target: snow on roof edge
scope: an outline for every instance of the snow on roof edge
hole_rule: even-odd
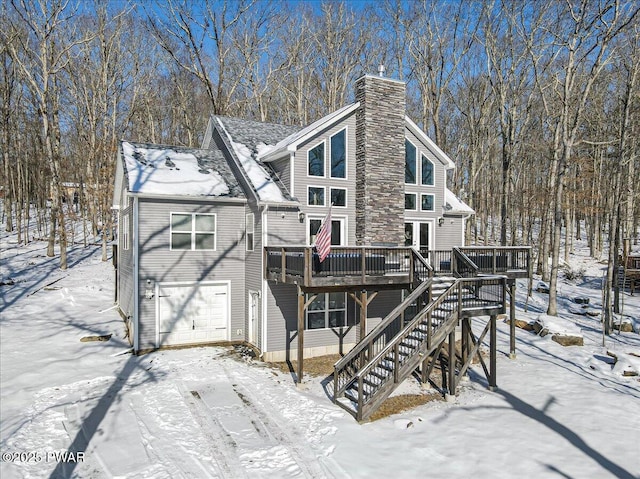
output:
[[[451,215],[471,215],[475,214],[475,210],[474,210],[463,201],[455,195],[452,191],[445,187],[445,200],[444,213]]]
[[[319,130],[324,129],[326,124],[339,120],[351,113],[360,105],[359,101],[345,106],[317,120],[301,130],[288,136],[280,141],[270,149],[261,153],[258,158],[260,161],[267,162],[272,161],[278,157],[285,151],[295,151],[298,145],[319,132]]]
[[[216,117],[217,121],[228,140],[235,156],[244,175],[256,194],[258,200],[265,202],[282,203],[288,202],[279,186],[275,183],[268,172],[262,167],[246,145],[235,142],[220,117]]]

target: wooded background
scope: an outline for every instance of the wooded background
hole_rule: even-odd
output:
[[[443,1],[278,2],[265,0],[134,1],[5,0],[0,7],[2,197],[5,229],[17,231],[19,242],[48,239],[48,255],[60,254],[60,268],[67,268],[66,245],[101,237],[105,261],[114,224],[111,203],[118,139],[199,147],[210,113],[304,126],[352,101],[354,79],[385,65],[387,76],[407,81],[408,113],[457,164],[448,186],[477,211],[467,230],[468,244],[533,245],[537,270],[550,284],[549,314],[556,314],[557,277],[572,250],[573,239],[587,239],[593,257],[609,259],[608,277],[611,281],[622,238],[638,238],[640,210],[638,150],[640,143],[640,29],[638,0],[549,0]],[[35,221],[37,237],[26,234]],[[76,202],[71,185],[78,185]]]

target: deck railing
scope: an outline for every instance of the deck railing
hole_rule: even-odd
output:
[[[426,258],[436,274],[452,276],[453,274],[452,254],[452,250],[426,250],[424,249],[419,251],[423,257]]]
[[[437,275],[446,275],[464,277],[470,276],[473,269],[469,261],[477,267],[474,273],[491,274],[499,274],[518,271],[530,276],[531,272],[531,247],[462,247],[449,250],[420,250],[420,252],[428,261]]]
[[[368,279],[379,277],[399,276],[406,277],[408,281],[413,281],[415,274],[425,277],[432,275],[430,267],[414,249],[409,247],[332,247],[329,255],[321,262],[318,254],[313,247],[299,246],[270,246],[265,248],[265,276],[270,279],[280,280],[286,282],[289,277],[299,278],[300,282],[307,285],[311,284],[312,280],[331,277],[341,277],[356,280],[361,279],[364,285]]]
[[[486,274],[499,274],[511,271],[528,271],[531,267],[531,246],[524,247],[463,247],[459,248],[474,264],[478,266],[478,272]]]

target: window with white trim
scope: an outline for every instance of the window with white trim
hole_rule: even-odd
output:
[[[330,176],[333,178],[346,178],[346,129],[344,129],[330,137]]]
[[[246,214],[245,235],[246,247],[246,251],[254,251],[254,213],[250,213]]]
[[[129,250],[130,245],[129,240],[129,216],[130,215],[126,214],[120,217],[120,223],[121,246],[123,250]]]
[[[171,213],[170,250],[216,250],[216,214],[186,213]]]
[[[325,206],[325,187],[318,187],[308,186],[308,206]]]
[[[308,176],[312,176],[325,177],[325,145],[324,141],[309,150],[308,151]]]
[[[315,299],[309,305],[306,310],[306,320],[305,329],[324,329],[342,327],[347,326],[346,293],[319,293]],[[307,293],[307,302],[310,297]]]
[[[410,184],[417,184],[417,149],[409,140],[405,138],[405,183]]]
[[[434,165],[432,161],[423,154],[421,157],[421,185],[434,186]]]
[[[421,210],[424,211],[434,211],[434,195],[432,194],[422,194],[421,197]]]
[[[347,190],[342,188],[330,188],[331,205],[339,207],[347,207]]]
[[[417,201],[416,194],[414,193],[405,193],[405,210],[417,210],[417,206],[416,201]]]

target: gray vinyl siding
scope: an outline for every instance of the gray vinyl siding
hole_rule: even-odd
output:
[[[125,250],[121,225],[118,233],[118,306],[123,316],[127,318],[127,326],[131,332],[132,328],[131,319],[134,314],[134,276],[133,259],[134,245],[133,241],[135,236],[133,229],[133,209],[131,206],[131,201],[125,205],[123,201],[121,204],[124,208],[119,210],[119,220],[120,226],[126,217],[128,221],[129,241],[129,248]]]
[[[463,236],[464,224],[464,220],[460,217],[444,217],[444,222],[442,227],[436,226],[437,232],[436,244],[434,249],[439,250],[448,250],[458,246],[464,246]]]
[[[370,330],[374,323],[377,324],[380,320],[388,315],[401,301],[401,290],[387,290],[385,291],[380,291],[376,297],[369,303],[367,310],[367,316],[369,321],[368,328]]]
[[[268,352],[297,350],[297,289],[295,285],[270,282],[268,284],[267,307],[269,316],[268,327]],[[338,334],[342,329],[343,335],[341,340],[343,344],[353,344],[356,340],[356,326],[351,326],[344,328],[305,330],[304,337],[304,347],[308,348],[338,345],[340,341]],[[354,324],[357,316],[357,309],[354,302],[351,298],[347,298],[347,312],[349,324]]]
[[[271,165],[278,175],[282,183],[293,196],[295,196],[292,191],[291,179],[290,156],[287,155],[286,157],[271,162]]]
[[[307,216],[324,217],[328,211],[330,203],[330,188],[347,188],[347,207],[333,207],[331,216],[335,219],[342,217],[346,218],[346,245],[355,245],[355,219],[356,175],[355,112],[332,127],[320,133],[310,140],[300,145],[295,153],[294,163],[293,196],[297,197],[302,205],[301,209]],[[346,179],[330,178],[330,137],[346,127],[347,133]],[[308,176],[308,151],[313,148],[325,139],[325,177]],[[307,187],[310,185],[325,188],[325,207],[308,206],[308,192]]]
[[[266,317],[268,317],[267,326],[267,351],[287,351],[292,349],[290,343],[292,340],[293,335],[292,331],[296,331],[297,313],[297,289],[295,285],[279,283],[269,281],[267,289],[267,306]]]
[[[139,301],[139,349],[152,348],[156,346],[156,299],[150,300],[144,298],[145,284],[148,278],[155,283],[170,282],[196,283],[203,281],[214,281],[229,282],[230,306],[230,340],[244,340],[246,291],[243,264],[245,259],[244,228],[244,221],[237,221],[244,216],[245,203],[204,202],[198,203],[156,200],[147,200],[140,198],[139,205],[139,287],[141,297]],[[216,227],[216,251],[170,251],[170,212],[203,213],[215,213],[217,222]],[[242,330],[242,334],[237,334],[238,329]]]
[[[296,245],[303,246],[305,243],[306,229],[306,223],[300,223],[298,208],[293,206],[286,206],[269,206],[266,219],[267,243],[268,246]]]
[[[244,250],[245,258],[245,274],[246,288],[244,294],[247,299],[245,302],[244,323],[245,339],[249,341],[249,312],[248,291],[262,292],[263,275],[263,262],[262,227],[261,212],[255,204],[248,204],[245,208],[245,229],[246,227],[246,214],[254,213],[254,247],[253,251],[246,251],[246,237],[243,235],[244,240],[241,246]],[[258,334],[256,340],[256,346],[261,349],[263,344],[262,331],[262,323],[265,319],[262,309],[261,302],[259,302],[259,315]]]

